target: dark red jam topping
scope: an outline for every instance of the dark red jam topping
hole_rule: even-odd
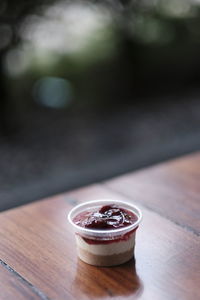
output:
[[[107,205],[95,210],[91,211],[86,211],[79,214],[73,219],[73,222],[78,226],[90,229],[101,229],[105,230],[110,229],[117,229],[119,228],[128,226],[136,222],[138,218],[133,212],[120,207],[114,204],[110,205]]]

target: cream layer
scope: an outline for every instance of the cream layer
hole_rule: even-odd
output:
[[[135,242],[135,232],[133,232],[130,236],[128,240],[118,240],[118,241],[106,244],[90,244],[85,241],[84,240],[80,235],[76,235],[76,238],[77,246],[83,249],[84,250],[89,252],[95,255],[101,255],[101,256],[105,255],[109,255],[118,254],[129,251],[130,249],[134,248]]]

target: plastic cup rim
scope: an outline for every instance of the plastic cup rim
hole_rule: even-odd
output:
[[[70,211],[68,215],[68,220],[69,222],[73,227],[77,229],[77,231],[86,234],[107,234],[105,235],[112,234],[117,234],[122,233],[125,231],[127,232],[132,230],[136,228],[140,223],[142,219],[142,213],[140,209],[134,204],[122,200],[106,199],[98,199],[96,200],[88,201],[77,205],[73,208]],[[119,203],[123,205],[124,204],[130,207],[130,211],[132,207],[135,211],[133,211],[137,216],[138,218],[136,222],[128,226],[117,229],[102,230],[96,229],[90,229],[79,226],[75,224],[72,220],[72,216],[73,214],[76,210],[89,204],[97,204],[98,206],[98,202],[111,203]]]

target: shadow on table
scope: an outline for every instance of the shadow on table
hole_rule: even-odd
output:
[[[75,279],[72,288],[78,297],[80,292],[81,297],[89,297],[102,298],[100,297],[127,296],[131,295],[138,297],[142,293],[143,289],[143,285],[140,279],[137,274],[135,266],[135,259],[132,260],[120,266],[112,267],[96,267],[88,265],[80,260],[78,260],[77,265],[77,270]]]

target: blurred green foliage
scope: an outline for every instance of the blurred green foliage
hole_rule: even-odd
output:
[[[128,99],[134,99],[135,94],[164,91],[189,83],[198,82],[200,77],[200,63],[199,59],[200,37],[200,6],[198,1],[175,0],[105,1],[19,1],[15,2],[6,0],[1,2],[0,9],[1,20],[0,27],[1,38],[0,47],[0,83],[4,90],[4,98],[10,99],[22,109],[47,102],[34,102],[33,91],[36,82],[44,77],[52,77],[64,79],[73,91],[73,101],[66,101],[66,108],[80,106],[103,106],[115,102]]]

